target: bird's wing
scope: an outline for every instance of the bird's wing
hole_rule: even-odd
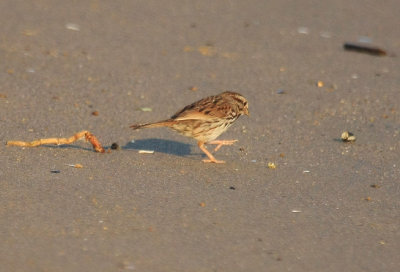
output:
[[[192,104],[187,106],[173,115],[170,119],[179,120],[206,120],[214,117],[217,118],[224,118],[228,112],[230,112],[232,108],[230,104],[224,101],[217,96],[209,97],[205,99],[196,102]]]

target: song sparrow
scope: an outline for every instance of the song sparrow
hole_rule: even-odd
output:
[[[231,145],[238,140],[214,140],[221,134],[227,130],[238,117],[244,114],[249,115],[247,100],[241,94],[234,92],[227,91],[220,94],[202,99],[187,106],[173,115],[170,119],[152,123],[132,125],[131,128],[136,129],[162,127],[168,127],[186,136],[196,139],[199,147],[208,157],[208,160],[203,160],[203,162],[224,163],[224,161],[218,160],[206,149],[205,144],[213,144],[217,145],[214,151],[217,151],[222,145]]]

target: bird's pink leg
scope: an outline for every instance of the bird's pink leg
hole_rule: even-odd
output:
[[[198,144],[199,148],[208,156],[209,160],[206,159],[202,161],[204,162],[221,163],[225,163],[225,161],[219,160],[216,159],[206,148],[204,144],[204,142],[200,142],[199,140]]]
[[[214,150],[215,152],[219,150],[223,145],[233,145],[234,143],[238,141],[239,140],[215,140],[207,143],[208,144],[212,144],[217,145]]]

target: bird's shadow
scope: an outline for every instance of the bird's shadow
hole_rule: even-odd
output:
[[[149,138],[151,139],[134,140],[134,142],[128,142],[124,147],[123,145],[122,149],[146,150],[153,150],[156,152],[158,152],[180,156],[185,156],[191,154],[191,145],[175,141],[155,138]]]

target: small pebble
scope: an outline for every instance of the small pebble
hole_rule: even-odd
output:
[[[229,189],[233,190],[237,189],[233,186],[230,186]]]
[[[99,114],[99,112],[97,111],[93,111],[92,114],[94,116],[98,116]]]
[[[60,173],[62,171],[58,170],[50,170],[51,173]]]
[[[120,148],[118,144],[116,143],[112,143],[111,148],[113,150],[119,150]]]
[[[299,27],[297,30],[299,34],[309,34],[309,28],[305,27]]]
[[[352,142],[356,140],[356,138],[353,133],[346,131],[342,133],[341,136],[341,140],[344,142]]]
[[[380,185],[376,184],[371,184],[370,187],[373,188],[377,189],[381,187]]]
[[[72,23],[68,23],[65,25],[66,29],[76,31],[80,31],[80,26],[78,24]]]
[[[279,89],[275,92],[278,94],[285,94],[286,93],[283,89]]]

